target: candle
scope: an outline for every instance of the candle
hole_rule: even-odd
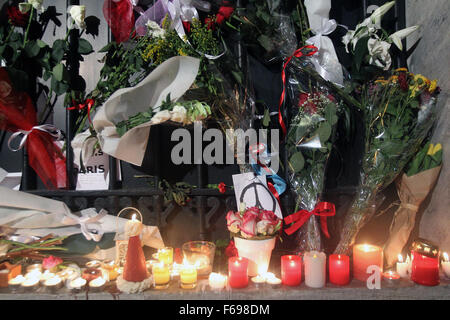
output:
[[[308,287],[315,288],[321,288],[325,286],[326,276],[326,257],[325,253],[316,251],[312,251],[310,252],[306,252],[304,256],[305,270],[305,283]]]
[[[226,285],[227,279],[227,277],[221,274],[217,273],[211,273],[209,276],[209,286],[213,289],[219,290],[223,289]]]
[[[152,271],[153,273],[154,288],[157,289],[164,289],[168,288],[170,280],[170,278],[169,267],[163,263],[153,265]]]
[[[281,268],[282,284],[289,286],[296,286],[300,285],[302,278],[302,264],[301,257],[296,255],[285,255],[281,257]]]
[[[83,270],[82,277],[83,278],[87,280],[89,282],[101,276],[102,274],[100,269],[94,268],[85,268],[87,269]]]
[[[450,279],[450,263],[448,254],[445,251],[443,254],[443,258],[444,258],[442,262],[441,263],[445,276]]]
[[[251,278],[252,283],[254,284],[256,288],[260,288],[264,287],[264,286],[266,282],[266,278],[260,275],[258,275],[256,276]]]
[[[228,272],[229,284],[231,288],[243,288],[248,286],[248,259],[240,257],[231,257],[228,261]]]
[[[27,273],[32,271],[37,270],[40,272],[42,272],[42,264],[33,264],[28,266],[27,265],[26,271]]]
[[[106,282],[105,278],[99,277],[89,282],[89,289],[93,291],[94,292],[98,292],[102,290]]]
[[[195,266],[184,264],[181,269],[180,272],[180,284],[181,288],[186,289],[192,289],[196,287],[197,281],[197,270]]]
[[[129,238],[135,236],[140,235],[143,227],[141,222],[137,219],[136,218],[136,214],[133,214],[132,219],[127,221],[125,225],[124,232],[125,230],[125,236]]]
[[[21,275],[19,275],[14,278],[10,280],[9,279],[8,285],[11,289],[15,290],[18,289],[25,280],[26,278]]]
[[[415,251],[412,251],[412,263],[411,280],[419,284],[429,286],[434,286],[440,284],[439,271],[439,261],[438,257],[429,257],[421,254]]]
[[[353,270],[354,278],[358,280],[366,282],[370,274],[367,273],[367,268],[372,265],[379,266],[381,273],[383,269],[383,252],[382,248],[373,245],[363,244],[359,244],[353,246]]]
[[[173,263],[173,248],[171,247],[166,247],[162,249],[159,249],[158,252],[158,259],[159,261],[168,265],[174,264]]]
[[[40,280],[41,284],[42,284],[46,283],[44,282],[51,278],[55,277],[56,275],[48,270],[46,270],[42,275],[41,273]],[[37,273],[36,274],[37,276]]]
[[[80,277],[77,277],[77,278],[70,281],[68,286],[70,290],[71,290],[74,292],[78,292],[82,290],[85,286],[87,282],[86,280]]]
[[[114,260],[107,260],[102,263],[102,269],[106,270],[107,278],[110,282],[111,281],[115,280],[118,276],[119,275],[118,270],[118,266],[116,265]]]
[[[31,277],[27,278],[27,276],[24,281],[21,283],[21,287],[26,291],[33,291],[39,287],[40,280],[39,277]]]
[[[396,265],[396,270],[398,274],[399,274],[401,278],[409,278],[409,273],[410,263],[407,261],[403,261],[403,258],[401,254],[399,254],[398,257],[398,261]]]
[[[44,287],[49,291],[53,293],[63,285],[63,283],[62,279],[58,276],[55,275],[55,276],[48,279],[44,281]]]
[[[271,276],[271,277],[266,278],[266,283],[272,287],[273,289],[277,289],[278,288],[281,286],[282,280],[280,279],[275,276]]]
[[[94,260],[87,262],[86,265],[87,268],[100,268],[101,266],[101,262],[97,260]]]
[[[350,280],[350,261],[349,256],[345,255],[335,254],[329,255],[329,278],[330,282],[336,285],[347,285]]]

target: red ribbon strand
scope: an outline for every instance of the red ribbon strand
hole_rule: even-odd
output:
[[[294,224],[285,230],[286,234],[290,235],[296,231],[313,215],[319,216],[320,218],[321,227],[322,231],[327,238],[330,238],[327,225],[327,217],[334,216],[335,214],[335,207],[333,203],[327,202],[321,202],[316,205],[313,211],[301,210],[284,218],[285,224],[289,224],[294,223]]]
[[[318,52],[318,48],[312,45],[307,45],[309,46],[304,46],[298,49],[294,52],[294,54],[287,58],[283,66],[281,76],[283,84],[283,88],[279,103],[278,119],[284,135],[285,136],[287,132],[287,129],[283,119],[283,114],[282,116],[281,109],[285,98],[286,84],[286,79],[285,70],[287,66],[292,59],[293,57],[299,58],[303,56],[311,56]],[[307,53],[306,54],[302,52],[305,49],[309,49],[313,50]]]
[[[79,104],[68,108],[68,110],[81,110],[87,107],[87,114],[89,122],[92,125],[90,114],[91,109],[95,102],[93,99],[87,99],[84,104]]]

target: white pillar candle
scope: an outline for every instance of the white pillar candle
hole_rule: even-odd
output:
[[[321,288],[325,286],[326,278],[326,254],[322,252],[314,251],[306,252],[304,256],[305,274],[305,283],[308,287],[315,288]]]
[[[215,274],[214,272],[210,274],[209,279],[209,284],[212,289],[217,289],[219,290],[224,288],[226,284],[227,280],[227,277],[223,275],[216,273]]]
[[[446,277],[450,279],[450,263],[448,254],[445,251],[443,254],[444,260],[441,262],[442,268],[446,276]]]
[[[399,274],[401,278],[409,278],[409,265],[408,261],[403,261],[403,258],[401,254],[399,254],[398,257],[398,261],[396,265],[396,270],[398,274]]]

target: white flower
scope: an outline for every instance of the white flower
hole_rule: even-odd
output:
[[[147,21],[146,25],[148,29],[148,32],[151,37],[160,38],[165,38],[165,30],[160,27],[159,24],[154,21],[150,20]]]
[[[389,38],[401,51],[403,48],[402,43],[401,41],[412,33],[416,31],[419,27],[420,26],[413,26],[411,27],[410,27],[400,30],[389,36]]]
[[[380,7],[375,10],[370,17],[370,18],[373,24],[380,25],[381,18],[383,17],[385,13],[389,11],[395,4],[395,1],[391,1],[391,2],[386,3]]]
[[[187,112],[186,108],[180,105],[176,105],[173,108],[172,112],[171,110],[171,120],[177,122],[181,123],[185,123],[187,119]]]
[[[19,3],[19,9],[22,14],[26,14],[31,9],[32,5],[29,3],[23,2],[25,3]]]
[[[28,0],[28,4],[29,2],[33,7],[35,9],[38,11],[42,12],[44,11],[43,4],[43,0]]]
[[[85,18],[86,6],[84,5],[73,5],[68,8],[68,13],[69,11],[70,16],[68,19],[68,28],[71,29],[76,28],[81,29],[85,29],[86,27]]]
[[[342,37],[342,41],[345,46],[347,54],[348,52],[349,54],[348,45],[351,43],[354,36],[354,32],[356,31],[350,30],[349,30],[346,35]]]
[[[369,63],[377,66],[383,68],[383,70],[387,70],[390,68],[392,61],[389,51],[391,44],[387,42],[376,39],[368,39],[368,49],[370,57]]]
[[[167,110],[157,112],[152,118],[151,121],[154,124],[158,124],[166,121],[170,119],[171,117],[171,115],[169,111]]]
[[[265,235],[267,234],[269,230],[268,229],[270,225],[269,221],[263,220],[261,221],[257,222],[256,226],[258,235],[259,234]]]

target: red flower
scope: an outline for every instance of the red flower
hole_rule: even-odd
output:
[[[404,91],[408,91],[409,87],[408,83],[407,76],[406,72],[400,72],[398,76],[398,82],[401,89],[402,90]]]
[[[13,6],[11,6],[7,8],[7,14],[8,18],[11,22],[12,25],[18,27],[25,27],[27,24],[29,17],[29,13],[27,13],[23,14],[19,9],[20,8]]]
[[[216,16],[216,23],[218,24],[222,24],[225,20],[230,18],[230,17],[234,11],[234,9],[233,7],[225,6],[221,6],[218,11],[217,15]]]
[[[63,261],[61,258],[50,255],[50,256],[44,259],[43,258],[42,267],[47,270],[52,269],[62,263]]]
[[[226,187],[225,183],[221,182],[218,186],[219,192],[223,194],[224,193],[226,192]]]
[[[240,227],[239,228],[241,231],[242,236],[246,238],[250,238],[256,236],[257,232],[257,230],[256,225],[260,210],[256,207],[252,207],[252,208],[247,209],[242,218],[242,223]]]
[[[229,257],[233,257],[238,256],[238,252],[237,248],[236,248],[233,240],[230,240],[229,244],[226,248],[225,250],[225,254]]]
[[[215,30],[215,20],[211,18],[205,18],[204,22],[207,27],[207,29]]]
[[[189,21],[182,21],[182,23],[186,32],[189,33],[190,33],[191,27],[191,25]]]

